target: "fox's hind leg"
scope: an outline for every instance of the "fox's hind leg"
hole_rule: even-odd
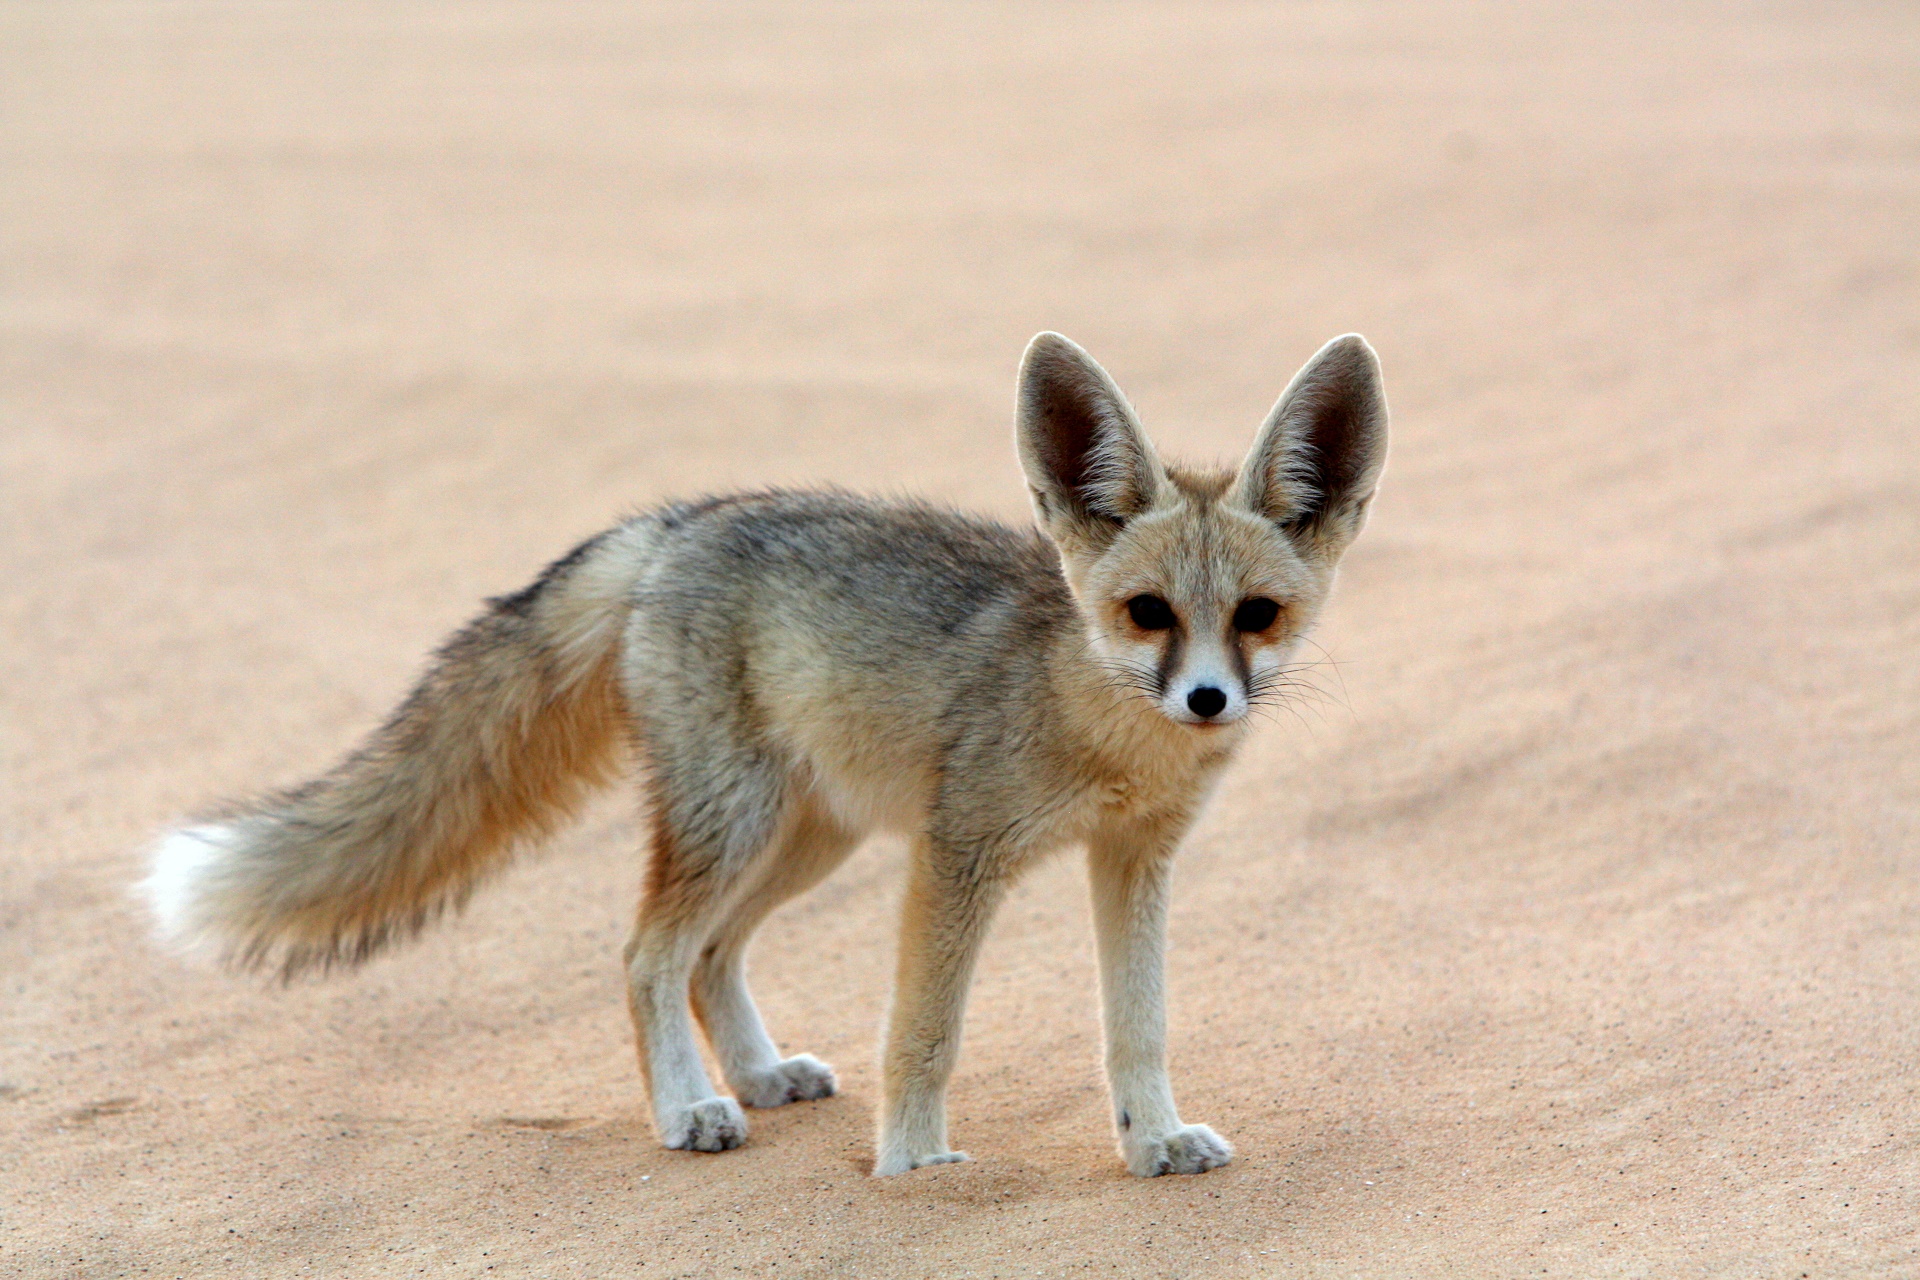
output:
[[[725,906],[727,877],[720,866],[689,866],[673,833],[657,820],[648,886],[625,953],[631,1009],[641,1070],[650,1093],[657,1134],[667,1148],[716,1152],[737,1147],[745,1141],[747,1122],[736,1101],[716,1094],[698,1049],[688,1002],[688,981],[702,944]]]
[[[795,800],[777,840],[754,868],[751,888],[735,901],[728,916],[708,941],[695,968],[692,987],[695,1014],[703,1024],[729,1086],[745,1106],[763,1108],[831,1096],[837,1087],[831,1067],[807,1053],[783,1059],[759,1016],[745,981],[745,955],[753,932],[778,905],[810,889],[837,867],[857,843],[858,834],[843,827],[814,799]]]
[[[783,803],[781,779],[765,771],[747,767],[717,775],[724,784],[698,796],[675,792],[656,775],[652,846],[644,893],[633,932],[625,950],[629,995],[641,1069],[649,1087],[657,1130],[665,1147],[720,1152],[743,1144],[748,1127],[738,1102],[715,1091],[698,1048],[689,1001],[689,985],[704,948],[745,892],[778,831]]]

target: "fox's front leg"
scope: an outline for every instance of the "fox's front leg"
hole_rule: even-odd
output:
[[[990,854],[961,852],[924,839],[915,842],[903,909],[895,990],[884,1057],[884,1094],[875,1175],[891,1175],[934,1164],[967,1160],[966,1154],[948,1149],[944,1091],[958,1055],[965,1002],[984,932],[1004,891],[1003,878],[988,861]]]
[[[1148,1177],[1166,1173],[1200,1173],[1229,1163],[1232,1147],[1206,1126],[1181,1124],[1167,1074],[1164,954],[1171,860],[1181,827],[1138,826],[1100,834],[1089,846],[1089,867],[1100,962],[1105,1028],[1105,1056],[1120,1151],[1131,1173]]]

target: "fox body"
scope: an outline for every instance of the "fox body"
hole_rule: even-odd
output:
[[[626,955],[632,1016],[659,1137],[670,1148],[720,1152],[745,1141],[744,1111],[832,1094],[834,1074],[811,1055],[783,1056],[764,1028],[743,978],[748,940],[775,906],[819,882],[872,830],[903,832],[911,846],[874,1172],[882,1175],[965,1158],[948,1147],[943,1103],[974,963],[993,909],[1024,867],[1062,845],[1088,849],[1114,1117],[1121,1155],[1134,1174],[1203,1172],[1231,1159],[1226,1141],[1179,1118],[1166,1074],[1162,952],[1170,858],[1259,704],[1288,680],[1292,650],[1325,600],[1339,556],[1360,529],[1385,457],[1386,411],[1372,349],[1352,334],[1329,344],[1293,379],[1238,472],[1198,473],[1163,464],[1106,372],[1066,338],[1042,333],[1029,347],[1019,378],[1016,436],[1039,527],[1024,532],[921,505],[877,503],[837,493],[769,492],[663,507],[586,542],[454,636],[390,721],[330,773],[301,787],[173,833],[159,844],[145,889],[169,935],[218,947],[235,964],[294,972],[358,962],[464,900],[476,884],[637,754],[653,819],[645,890]],[[732,1097],[712,1085],[695,1037],[702,1026]]]

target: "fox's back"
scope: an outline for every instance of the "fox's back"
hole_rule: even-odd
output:
[[[957,732],[977,730],[982,716],[1017,717],[1045,681],[1045,658],[1076,617],[1053,550],[1037,534],[921,504],[880,502],[832,492],[773,492],[674,505],[645,518],[654,528],[648,566],[640,578],[629,636],[628,687],[650,749],[709,760],[742,751],[778,753],[787,766],[804,769],[850,826],[910,827],[922,814],[944,751]]]

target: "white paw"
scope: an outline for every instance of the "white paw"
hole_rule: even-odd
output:
[[[740,1107],[733,1099],[715,1096],[677,1110],[662,1125],[662,1142],[668,1149],[719,1152],[739,1147],[746,1139],[747,1121]]]
[[[1138,1176],[1151,1177],[1169,1173],[1182,1174],[1200,1173],[1226,1165],[1232,1159],[1232,1147],[1205,1125],[1187,1125],[1157,1138],[1129,1143],[1126,1150],[1126,1161],[1130,1172]]]
[[[784,1060],[771,1070],[757,1076],[731,1082],[739,1101],[746,1106],[756,1108],[778,1107],[791,1102],[815,1100],[832,1096],[837,1090],[836,1078],[830,1066],[809,1054],[802,1054]]]
[[[968,1162],[972,1159],[966,1152],[940,1151],[915,1155],[897,1154],[883,1157],[876,1165],[873,1176],[889,1176],[931,1166],[964,1162]]]

